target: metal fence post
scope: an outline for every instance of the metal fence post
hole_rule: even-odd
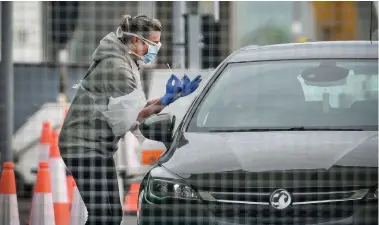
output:
[[[1,67],[0,78],[1,85],[0,92],[0,121],[1,119],[0,126],[0,156],[1,168],[4,161],[13,161],[12,143],[13,129],[14,108],[13,77],[13,46],[12,13],[12,2],[10,1],[8,2],[1,2],[1,58],[0,69]]]
[[[188,38],[188,43],[189,69],[201,69],[202,67],[202,43],[201,24],[201,20],[199,15],[188,15],[188,31],[190,32],[187,32]]]
[[[173,30],[172,34],[173,40],[173,68],[177,69],[181,69],[185,68],[185,21],[184,16],[186,12],[186,2],[184,1],[174,1],[173,4]]]

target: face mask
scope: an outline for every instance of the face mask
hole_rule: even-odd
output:
[[[161,46],[161,43],[156,44],[136,34],[122,31],[120,27],[119,27],[116,32],[117,37],[119,38],[123,36],[124,35],[133,36],[137,37],[143,41],[147,44],[148,44],[148,52],[143,56],[141,56],[133,52],[130,52],[140,58],[145,64],[147,64],[151,62],[156,56]]]
[[[161,46],[161,43],[160,43],[156,45],[152,45],[147,43],[149,47],[148,48],[148,52],[143,56],[143,60],[145,64],[150,63],[156,56]]]

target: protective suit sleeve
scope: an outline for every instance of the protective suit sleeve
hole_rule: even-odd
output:
[[[103,116],[107,119],[108,124],[111,128],[114,135],[118,137],[124,136],[135,124],[139,113],[140,113],[145,106],[147,102],[144,94],[142,90],[137,88],[136,82],[133,78],[132,70],[129,68],[123,67],[119,67],[109,71],[106,75],[106,81],[104,85],[104,90],[105,94],[109,97],[108,105],[106,110],[102,112]]]
[[[106,96],[110,96],[114,98],[124,96],[131,93],[136,89],[138,89],[137,83],[133,77],[133,72],[131,68],[126,66],[119,67],[115,68],[114,68],[108,71],[105,75],[105,80],[103,88],[104,88],[103,92],[104,92]]]

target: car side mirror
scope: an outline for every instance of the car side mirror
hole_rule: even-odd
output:
[[[140,122],[139,127],[140,130],[143,136],[148,139],[164,143],[167,149],[170,145],[172,141],[173,137],[173,132],[176,118],[175,115],[168,113],[163,113],[161,114],[156,114],[149,117]]]

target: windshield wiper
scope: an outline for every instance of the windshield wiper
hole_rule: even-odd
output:
[[[304,127],[292,127],[287,129],[289,131],[363,131],[363,129],[351,128],[336,128],[320,127],[321,128],[313,127],[308,127],[310,128]],[[285,130],[287,130],[286,129],[282,129]]]
[[[280,131],[363,131],[363,129],[349,128],[335,128],[321,127],[317,128],[311,127],[291,127],[287,128],[250,128],[230,129],[210,129],[209,132],[261,132]]]

